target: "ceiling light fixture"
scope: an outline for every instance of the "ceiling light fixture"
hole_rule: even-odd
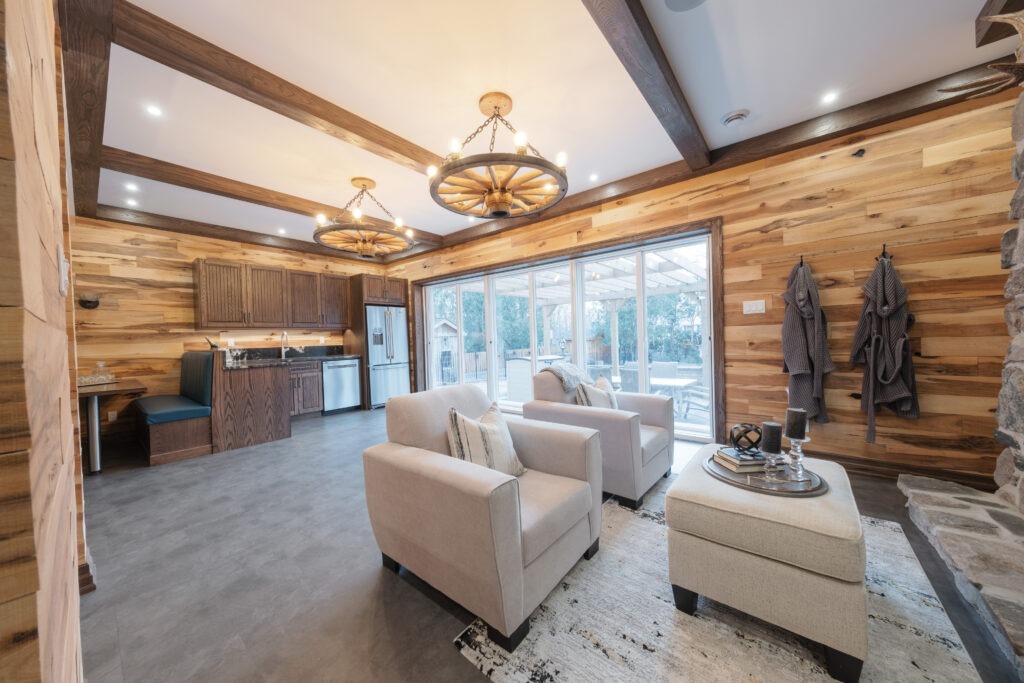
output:
[[[138,201],[132,198],[127,198],[123,201],[127,206],[134,207],[138,206]]]
[[[735,126],[745,121],[751,112],[747,109],[739,109],[730,112],[724,115],[721,120],[722,125],[729,127]]]
[[[284,228],[278,228],[277,230],[278,234],[283,235],[287,234],[287,230]]]
[[[139,190],[139,188],[137,184],[130,182],[126,182],[123,186],[127,191],[131,192],[135,192]]]
[[[145,108],[146,113],[153,117],[159,117],[163,114],[162,110],[159,106],[152,104],[148,104]]]
[[[439,169],[432,166],[428,169],[431,195],[439,205],[456,213],[468,216],[499,219],[529,215],[552,206],[565,197],[568,187],[565,170],[566,154],[560,152],[554,163],[544,158],[528,140],[525,132],[517,131],[505,117],[512,110],[512,100],[506,93],[489,91],[479,99],[479,110],[488,118],[461,143],[456,139],[451,140],[450,151]],[[464,156],[465,147],[490,125],[491,129],[489,152]],[[499,122],[514,135],[514,153],[494,152]]]
[[[376,188],[376,182],[371,179],[363,177],[355,177],[350,181],[359,191],[345,206],[341,213],[329,220],[324,214],[318,214],[316,218],[318,226],[313,236],[317,243],[336,250],[353,252],[365,259],[371,259],[376,256],[397,253],[408,249],[415,243],[412,237],[412,230],[403,230],[403,220],[393,216],[369,190]],[[382,226],[365,218],[361,206],[364,197],[369,197],[393,222],[393,227]]]
[[[597,182],[599,178],[598,174],[594,173],[591,173],[588,178],[590,182]]]
[[[837,91],[829,91],[824,94],[821,99],[821,103],[826,105],[831,104],[837,101],[839,95]]]

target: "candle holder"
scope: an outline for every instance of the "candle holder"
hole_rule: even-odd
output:
[[[789,467],[790,472],[788,478],[793,481],[811,481],[810,477],[806,472],[803,465],[803,460],[802,443],[808,439],[796,439],[790,438],[790,447],[789,456],[790,460]]]

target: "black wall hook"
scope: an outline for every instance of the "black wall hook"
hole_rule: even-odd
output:
[[[881,258],[889,258],[891,261],[893,257],[887,252],[887,245],[883,243],[883,248],[881,253],[879,257],[875,257],[877,261]]]
[[[804,264],[804,257],[802,254],[800,257],[800,266],[803,266]]]

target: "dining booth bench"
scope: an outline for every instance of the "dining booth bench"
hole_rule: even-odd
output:
[[[212,453],[211,415],[214,351],[189,351],[182,355],[179,394],[146,396],[135,401],[138,412],[136,431],[139,440],[146,452],[150,466]]]

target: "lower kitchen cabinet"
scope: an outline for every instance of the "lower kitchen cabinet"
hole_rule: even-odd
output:
[[[292,416],[323,411],[323,393],[321,365],[320,361],[293,361],[290,366],[291,395],[292,399],[290,415]]]

